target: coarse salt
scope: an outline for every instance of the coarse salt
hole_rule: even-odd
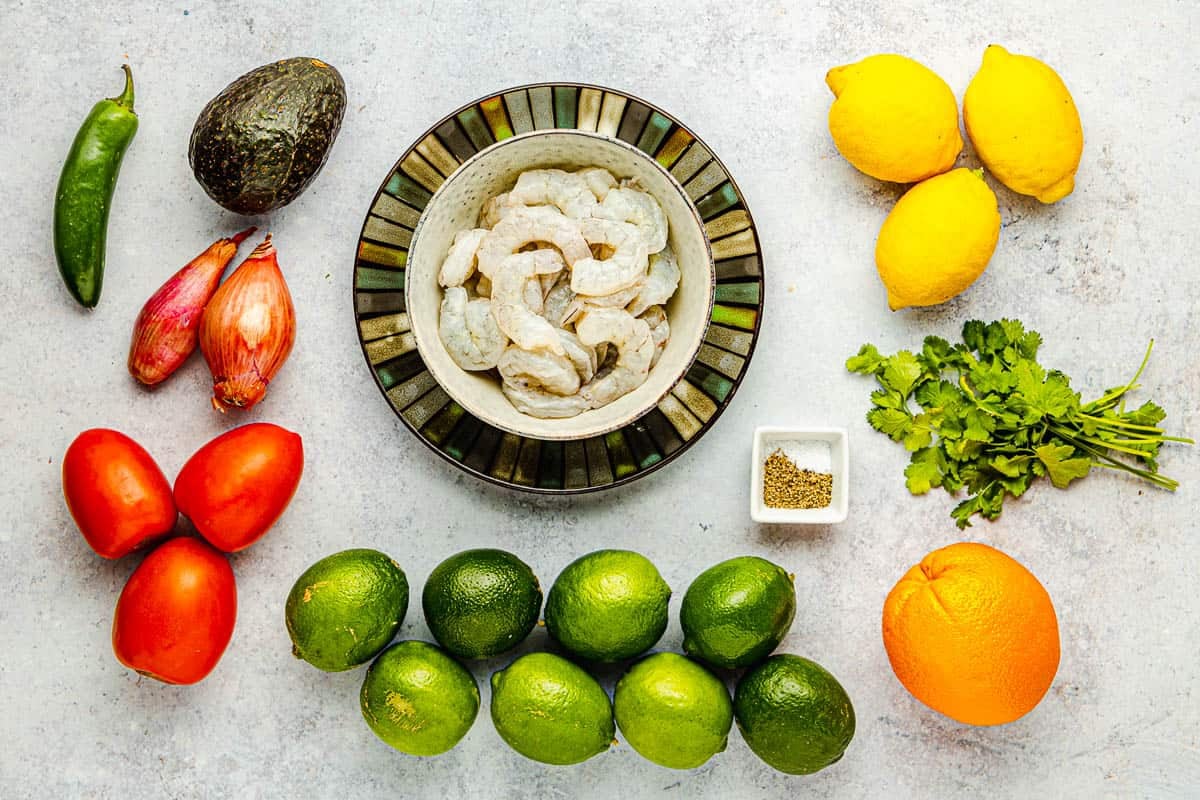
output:
[[[789,460],[799,468],[821,473],[832,473],[832,449],[827,441],[813,440],[781,439],[765,439],[763,451],[768,457],[777,450],[781,451]]]

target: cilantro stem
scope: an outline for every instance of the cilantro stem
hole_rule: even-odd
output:
[[[1157,427],[1136,424],[1113,418],[1100,417],[1078,411],[1077,416],[1078,416],[1105,426],[1112,426],[1131,429],[1132,430],[1142,430],[1159,434],[1163,433],[1164,429]]]
[[[1063,429],[1060,430],[1056,429],[1056,433],[1064,438],[1069,438],[1075,441],[1087,442],[1109,450],[1113,450],[1136,456],[1144,456],[1148,455],[1147,451],[1121,446],[1110,440],[1106,440],[1098,439],[1079,434]]]
[[[1154,338],[1150,339],[1142,361],[1133,377],[1126,386],[1126,392],[1130,391],[1146,367],[1154,344]],[[1121,412],[1124,413],[1124,398],[1122,395],[1121,408]]]
[[[1088,410],[1098,410],[1102,405],[1110,408],[1115,405],[1117,400],[1121,400],[1121,413],[1124,413],[1124,397],[1130,392],[1138,388],[1137,382],[1147,365],[1155,341],[1151,338],[1142,361],[1134,375],[1125,386],[1110,391],[1100,398],[1083,407]]]
[[[1112,390],[1101,397],[1083,406],[1083,409],[1104,411],[1112,408],[1116,405],[1118,400],[1124,397],[1127,393],[1141,387],[1135,383]]]
[[[1112,439],[1108,441],[1120,444],[1145,444],[1171,442],[1190,444],[1195,444],[1194,440],[1184,437],[1180,437],[1161,435],[1161,436],[1127,439]]]
[[[1111,468],[1134,474],[1146,480],[1170,491],[1175,491],[1179,485],[1178,481],[1158,473],[1140,469],[1131,465],[1116,459],[1084,443],[1069,439],[1070,442],[1081,450],[1090,454],[1095,458],[1108,462]],[[1095,461],[1096,466],[1108,466]]]

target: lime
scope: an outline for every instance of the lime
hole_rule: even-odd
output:
[[[634,665],[617,683],[614,695],[614,708],[617,724],[628,743],[643,757],[661,766],[677,769],[689,769],[700,766],[725,748],[733,720],[732,703],[724,683],[701,665],[675,653],[659,653],[650,656]]]
[[[330,672],[346,670],[367,662],[393,639],[406,613],[409,596],[406,575],[397,563],[384,554],[372,549],[351,549],[328,556],[315,563],[299,577],[288,595],[285,610],[286,625],[293,644],[293,653],[318,668]]]
[[[654,645],[666,630],[671,590],[652,563],[639,553],[623,550],[599,550],[581,557],[566,567],[553,584],[547,597],[545,619],[547,630],[564,648],[581,657],[592,661],[609,662],[633,657]]]
[[[528,565],[510,553],[496,549],[476,549],[459,553],[437,565],[426,582],[422,597],[424,613],[432,634],[442,646],[457,656],[474,659],[495,656],[519,644],[535,626],[541,607],[542,593],[536,577]]]
[[[744,556],[723,561],[700,574],[688,588],[681,605],[680,620],[684,635],[683,647],[687,653],[718,667],[733,668],[752,666],[771,653],[787,633],[793,621],[796,605],[795,592],[792,579],[784,569],[762,558]]]
[[[855,714],[850,700],[842,686],[831,674],[815,662],[793,655],[780,654],[772,657],[743,676],[736,688],[734,706],[738,726],[751,750],[771,767],[788,774],[806,774],[818,771],[838,761],[853,737],[855,729]]]
[[[492,674],[491,715],[497,732],[514,750],[532,760],[554,765],[578,764],[606,750],[613,743],[614,727],[611,702],[601,686],[582,668],[561,657],[548,653],[531,653],[515,660],[509,667]]]
[[[361,711],[369,726],[381,740],[400,751],[417,756],[437,755],[453,748],[469,730],[476,717],[480,702],[479,690],[473,677],[465,668],[436,646],[425,642],[411,640],[396,643],[383,652],[367,671],[360,694]]]

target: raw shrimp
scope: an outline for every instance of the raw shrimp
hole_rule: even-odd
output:
[[[500,194],[486,201],[480,211],[479,222],[480,227],[489,229],[494,227],[499,221],[518,206],[512,206],[507,203],[508,194]]]
[[[670,336],[670,329],[669,322],[663,307],[659,305],[654,305],[644,311],[638,318],[648,323],[654,348],[650,365],[652,369],[657,363],[665,349]]]
[[[607,374],[612,368],[616,359],[617,350],[606,342],[600,342],[595,348],[597,355],[597,374]]]
[[[563,396],[553,394],[532,386],[523,381],[505,381],[502,385],[503,392],[515,409],[521,413],[542,419],[574,417],[590,409],[589,404],[578,394]]]
[[[588,244],[602,244],[613,248],[613,253],[606,259],[600,260],[590,257],[579,260],[573,264],[571,287],[576,293],[593,296],[609,295],[630,287],[646,276],[648,261],[646,245],[636,227],[623,222],[599,219],[580,220],[580,229]],[[479,259],[481,270],[483,263],[483,251],[481,247]]]
[[[536,291],[537,297],[541,301],[540,286],[535,277],[534,255],[540,251],[509,255],[492,277],[492,311],[499,329],[520,347],[528,350],[547,349],[561,356],[565,352],[554,326],[540,315],[542,304],[538,304],[536,313],[526,302],[526,288],[531,282]]]
[[[537,279],[529,279],[524,285],[522,295],[522,300],[525,306],[531,311],[536,314],[541,315],[544,307],[544,298],[541,290],[540,283]]]
[[[575,295],[574,299],[567,307],[562,318],[564,324],[573,323],[578,316],[594,308],[622,308],[626,306],[642,292],[644,281],[644,277],[628,288],[606,295],[599,296],[581,295]]]
[[[556,169],[529,170],[520,174],[514,187],[508,194],[505,204],[531,206],[554,205],[569,218],[576,219],[591,217],[598,204],[597,199],[585,179],[576,173],[571,173]]]
[[[484,299],[468,300],[468,292],[463,287],[449,287],[445,291],[442,303],[439,323],[439,335],[449,355],[464,370],[472,371],[489,370],[497,365],[508,343],[508,337],[500,330],[492,313],[491,301]]]
[[[557,281],[544,298],[542,316],[557,328],[565,324],[576,298],[575,293],[571,290],[569,276],[564,273],[559,276]]]
[[[649,193],[632,188],[623,187],[614,189],[608,192],[599,208],[594,213],[594,217],[630,223],[636,226],[642,235],[649,253],[656,253],[667,245],[668,227],[665,215],[657,201]]]
[[[583,345],[594,346],[602,342],[609,342],[619,350],[616,361],[609,374],[595,379],[580,390],[580,395],[593,408],[604,406],[638,387],[645,381],[649,371],[654,349],[649,326],[645,321],[633,317],[624,310],[601,308],[587,312],[576,324],[576,334]]]
[[[481,244],[477,253],[478,270],[494,281],[495,273],[501,262],[527,243],[546,242],[557,248],[566,265],[574,266],[577,261],[591,258],[591,252],[576,222],[566,217],[555,209],[543,207],[516,208],[497,223]],[[539,254],[553,251],[539,250],[532,253]],[[547,256],[534,256],[539,259]]]
[[[579,374],[572,360],[565,355],[558,355],[545,350],[526,350],[514,345],[507,348],[498,361],[499,372],[506,382],[523,382],[528,386],[541,388],[548,392],[564,396],[574,394],[579,390],[581,383]]]
[[[565,263],[561,254],[556,250],[548,248],[518,252],[507,257],[513,264],[522,263],[529,263],[534,275],[539,277],[548,276],[553,277],[558,275],[565,268]]]
[[[463,285],[475,271],[476,253],[481,243],[489,232],[481,227],[457,232],[439,272],[439,283],[444,287],[457,287]]]
[[[608,295],[597,296],[579,295],[578,299],[586,306],[593,307],[602,307],[623,308],[640,295],[643,290],[645,278],[643,278],[626,288]]]
[[[633,316],[640,316],[652,306],[663,304],[672,297],[678,288],[681,274],[669,245],[660,252],[650,256],[648,276],[640,292],[629,305],[627,309]]]
[[[575,175],[583,179],[585,183],[597,201],[603,201],[609,192],[618,185],[616,180],[609,171],[598,167],[590,167],[576,171]]]
[[[598,367],[596,348],[584,345],[573,332],[559,329],[558,333],[562,342],[567,355],[579,375],[581,382],[586,383],[592,380]]]

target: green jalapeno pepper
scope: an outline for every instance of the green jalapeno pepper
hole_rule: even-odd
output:
[[[79,129],[63,167],[56,192],[54,214],[54,248],[59,270],[67,287],[78,302],[86,308],[95,307],[100,297],[105,260],[106,235],[111,199],[124,153],[136,133],[138,122],[134,109],[134,90],[130,68],[124,64],[125,88],[118,97],[100,100],[94,107]]]

